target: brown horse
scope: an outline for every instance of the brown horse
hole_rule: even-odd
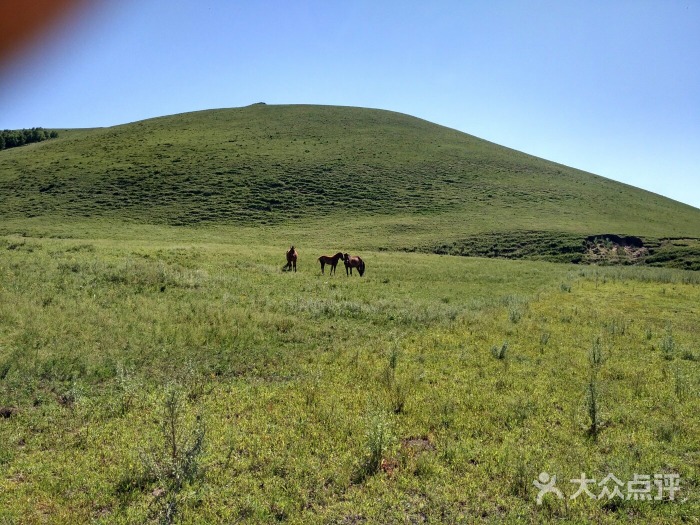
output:
[[[323,255],[318,258],[321,266],[322,274],[324,273],[324,269],[326,264],[330,265],[331,268],[329,273],[334,275],[338,261],[344,257],[343,253],[339,252],[332,256]]]
[[[287,264],[283,267],[283,271],[292,271],[292,267],[295,273],[296,271],[296,266],[298,254],[293,245],[292,245],[288,251],[286,252],[286,256]]]
[[[347,252],[344,255],[344,262],[346,270],[346,275],[352,275],[352,268],[357,268],[359,275],[362,277],[365,271],[365,264],[362,259],[358,256],[350,256]]]

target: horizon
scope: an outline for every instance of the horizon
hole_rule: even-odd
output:
[[[74,14],[68,22],[54,28],[1,67],[0,129],[107,127],[193,111],[242,107],[261,101],[270,104],[303,104],[363,107],[404,113],[554,162],[628,184],[700,209],[700,189],[697,174],[700,158],[700,46],[695,35],[700,33],[699,5],[680,2],[619,3],[593,6],[586,3],[526,5],[512,2],[465,5],[456,1],[430,5],[361,2],[352,6],[307,2],[290,7],[283,2],[236,6],[221,2],[171,5],[160,0],[141,2],[101,2]]]

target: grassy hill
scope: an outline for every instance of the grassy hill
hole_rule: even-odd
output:
[[[692,238],[700,229],[700,210],[620,183],[531,156],[409,116],[386,111],[346,107],[310,106],[272,106],[258,104],[244,108],[206,111],[171,116],[103,129],[62,130],[56,140],[0,152],[0,217],[9,226],[33,217],[33,224],[54,226],[65,221],[108,221],[184,226],[259,226],[285,227],[290,224],[317,224],[316,228],[337,237],[350,229],[374,229],[373,246],[360,236],[353,240],[368,248],[404,249],[473,255],[518,255],[521,243],[530,246],[529,256],[579,261],[586,258],[585,238],[610,234],[640,237],[657,252],[675,237],[671,255],[656,259],[683,267],[695,267],[700,249]],[[572,245],[574,250],[551,249],[554,244]]]

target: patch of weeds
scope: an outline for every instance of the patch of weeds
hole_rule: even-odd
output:
[[[597,440],[602,424],[601,411],[600,394],[597,380],[592,376],[586,387],[586,406],[589,423],[587,433],[594,441]]]
[[[509,410],[505,424],[510,429],[522,427],[524,423],[536,410],[536,406],[532,400],[527,400],[519,399],[510,405]]]
[[[514,470],[511,483],[511,490],[513,495],[523,499],[527,499],[532,481],[532,476],[528,474],[527,462],[522,454],[519,454],[515,461]]]
[[[89,252],[95,252],[95,245],[84,243],[86,244],[80,244],[69,247],[65,249],[66,253]]]
[[[627,333],[628,327],[628,322],[623,320],[613,319],[609,322],[604,324],[604,328],[613,336],[623,336]]]
[[[700,356],[687,349],[683,351],[681,355],[681,359],[689,361],[700,361]]]
[[[320,396],[320,380],[317,374],[308,381],[303,384],[302,388],[302,392],[304,397],[305,405],[308,409],[314,409],[318,407]]]
[[[523,314],[522,313],[521,309],[516,307],[510,307],[509,310],[509,319],[511,323],[516,324],[521,320]]]
[[[596,337],[596,338],[593,342],[589,355],[589,361],[592,368],[597,369],[602,365],[605,358],[603,352],[602,345],[600,337]]]
[[[4,380],[7,376],[14,363],[12,359],[9,358],[0,363],[0,380]]]
[[[159,486],[154,492],[154,509],[161,524],[173,524],[186,497],[185,488],[198,481],[202,473],[201,457],[204,448],[205,428],[200,416],[196,416],[193,423],[186,413],[187,406],[183,392],[179,387],[171,385],[166,389],[160,416],[161,435],[162,439],[161,443],[142,455],[142,461],[145,466],[146,478],[155,479]]]
[[[187,392],[187,397],[189,401],[195,401],[201,397],[209,394],[213,391],[213,386],[204,372],[197,367],[192,361],[188,361],[183,374],[182,383],[186,386]]]
[[[677,421],[673,421],[669,422],[664,422],[660,423],[656,430],[656,434],[659,440],[669,443],[673,442],[676,437],[681,433],[682,429]]]
[[[391,410],[396,414],[400,414],[404,412],[406,402],[412,386],[412,381],[408,378],[397,377],[397,368],[399,357],[399,349],[394,345],[388,356],[387,365],[384,371],[383,378],[384,387],[387,393]]]
[[[670,328],[668,328],[666,333],[662,339],[661,338],[660,347],[664,360],[673,360],[675,355],[676,347],[676,343],[673,336],[672,332]]]
[[[686,378],[679,367],[675,367],[673,370],[674,386],[674,391],[677,398],[679,402],[683,402],[686,400],[688,391],[688,382]]]
[[[373,475],[379,472],[383,458],[394,442],[394,437],[391,423],[386,414],[379,410],[374,410],[368,417],[366,422],[367,428],[365,438],[365,457],[354,477],[354,483],[360,483],[368,477]]]
[[[131,410],[138,396],[139,384],[136,380],[122,365],[117,367],[117,373],[115,379],[115,388],[118,405],[117,409],[119,414],[123,416]]]
[[[415,466],[413,470],[414,477],[422,478],[427,478],[434,474],[435,470],[435,464],[433,456],[426,454],[422,454],[417,457],[415,461]]]
[[[508,342],[504,342],[501,346],[495,345],[491,348],[491,354],[497,359],[503,361],[507,360],[508,354]]]
[[[440,426],[445,429],[451,428],[454,424],[455,419],[456,415],[456,406],[453,400],[446,400],[441,404],[439,414],[440,412]]]
[[[394,380],[389,392],[390,407],[395,414],[400,414],[404,412],[406,403],[411,386],[411,380],[405,379]]]

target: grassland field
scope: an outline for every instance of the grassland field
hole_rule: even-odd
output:
[[[58,131],[58,138],[0,152],[0,524],[265,523],[329,524],[510,523],[698,523],[700,519],[700,271],[700,218],[700,210],[617,182],[520,153],[407,115],[359,108],[260,105],[184,114],[107,128]],[[598,497],[610,473],[622,482],[625,495],[636,475],[677,477],[681,491],[658,500],[574,496],[583,472]],[[368,265],[365,277],[322,274],[316,257],[339,251],[360,255]],[[538,505],[540,475],[555,476],[562,498],[548,493]],[[283,272],[284,253],[292,243],[299,251],[298,272]],[[613,238],[631,238],[645,250],[614,244]]]
[[[419,523],[528,522],[669,523],[696,522],[700,513],[700,373],[697,324],[700,301],[700,274],[672,269],[581,266],[541,262],[457,257],[386,250],[360,252],[367,263],[366,277],[321,274],[315,257],[344,248],[326,241],[310,244],[315,227],[303,227],[298,273],[281,272],[286,245],[268,242],[271,238],[294,239],[295,228],[260,233],[254,229],[146,227],[100,231],[76,237],[5,234],[0,238],[0,398],[9,415],[0,422],[0,523],[273,523]],[[599,480],[611,472],[625,482],[637,474],[677,473],[682,481],[676,501],[560,500],[550,495],[538,506],[533,482],[542,471],[555,474],[569,497],[581,472]],[[592,432],[590,384],[596,387],[596,431]]]

